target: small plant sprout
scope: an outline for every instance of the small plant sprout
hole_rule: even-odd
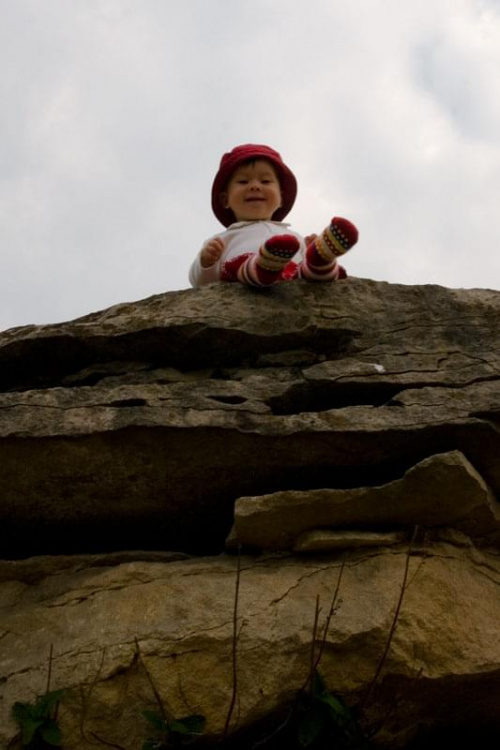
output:
[[[16,702],[12,708],[12,714],[20,729],[22,746],[27,750],[43,750],[61,746],[61,737],[57,717],[59,703],[66,690],[60,690],[50,691],[50,687],[53,656],[53,648],[51,644],[49,659],[47,685],[45,694],[37,697],[34,703],[24,702]]]
[[[154,730],[155,736],[146,740],[142,746],[142,750],[167,750],[184,746],[188,744],[203,733],[205,722],[205,717],[198,715],[192,715],[179,719],[167,719],[158,712],[150,711],[143,711],[142,714],[148,721],[151,726]]]

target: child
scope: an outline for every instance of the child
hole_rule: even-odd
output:
[[[282,222],[293,206],[297,191],[296,179],[277,152],[268,146],[247,144],[235,148],[223,156],[212,187],[212,207],[215,215],[228,230],[209,239],[204,245],[192,265],[189,274],[190,283],[195,287],[218,281],[235,281],[254,286],[266,286],[298,278],[316,281],[329,281],[346,277],[345,271],[337,262],[337,258],[348,250],[357,242],[358,232],[355,226],[346,219],[335,217],[321,235],[311,235],[305,238],[290,229],[288,224]]]

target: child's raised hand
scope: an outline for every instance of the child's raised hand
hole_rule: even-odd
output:
[[[214,238],[207,243],[202,249],[200,255],[200,263],[203,268],[208,268],[214,265],[220,258],[224,249],[224,241],[220,238]]]

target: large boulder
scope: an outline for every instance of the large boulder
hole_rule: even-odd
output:
[[[451,290],[435,286],[414,287],[351,279],[333,285],[289,284],[262,291],[226,284],[161,295],[56,325],[13,329],[0,334],[0,520],[3,533],[0,566],[0,748],[20,746],[12,711],[15,701],[32,702],[49,689],[66,689],[58,713],[65,750],[88,750],[98,744],[137,750],[149,734],[143,710],[158,710],[158,698],[173,717],[201,713],[207,718],[206,737],[218,741],[227,729],[242,749],[249,736],[271,735],[312,675],[312,642],[327,689],[361,711],[362,724],[381,748],[430,747],[437,730],[500,740],[498,620],[500,455],[500,292]]]
[[[500,647],[498,643],[500,561],[496,555],[477,551],[464,539],[449,533],[450,541],[417,540],[408,559],[408,543],[329,557],[276,555],[242,557],[236,629],[237,707],[230,721],[231,732],[247,729],[270,715],[282,716],[308,678],[317,598],[321,609],[315,642],[317,655],[341,571],[339,592],[318,669],[330,689],[350,703],[363,703],[367,726],[381,729],[376,739],[382,746],[403,747],[418,727],[476,725],[499,720]],[[144,555],[142,561],[115,563],[100,559],[46,571],[44,559],[34,559],[19,574],[0,584],[1,609],[0,672],[3,676],[0,728],[0,747],[8,747],[17,730],[8,713],[15,701],[31,701],[46,690],[50,650],[52,646],[51,689],[66,689],[59,715],[65,750],[90,749],[96,735],[110,744],[132,750],[141,747],[149,732],[141,711],[158,709],[146,668],[170,713],[178,718],[195,713],[207,718],[206,736],[221,737],[231,705],[233,686],[234,611],[238,558],[226,556],[178,561],[147,560]],[[370,687],[383,657],[393,623],[408,560],[409,568],[396,630],[375,687]]]

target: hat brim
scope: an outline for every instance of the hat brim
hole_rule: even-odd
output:
[[[236,156],[219,169],[212,186],[212,209],[218,220],[226,227],[237,221],[232,210],[223,206],[221,202],[221,195],[225,190],[231,176],[235,169],[243,163],[258,159],[263,159],[269,161],[275,169],[280,183],[282,205],[275,211],[272,217],[272,221],[282,221],[293,207],[297,193],[297,182],[293,173],[280,159],[276,158],[266,150],[259,151],[257,146],[254,152]]]

